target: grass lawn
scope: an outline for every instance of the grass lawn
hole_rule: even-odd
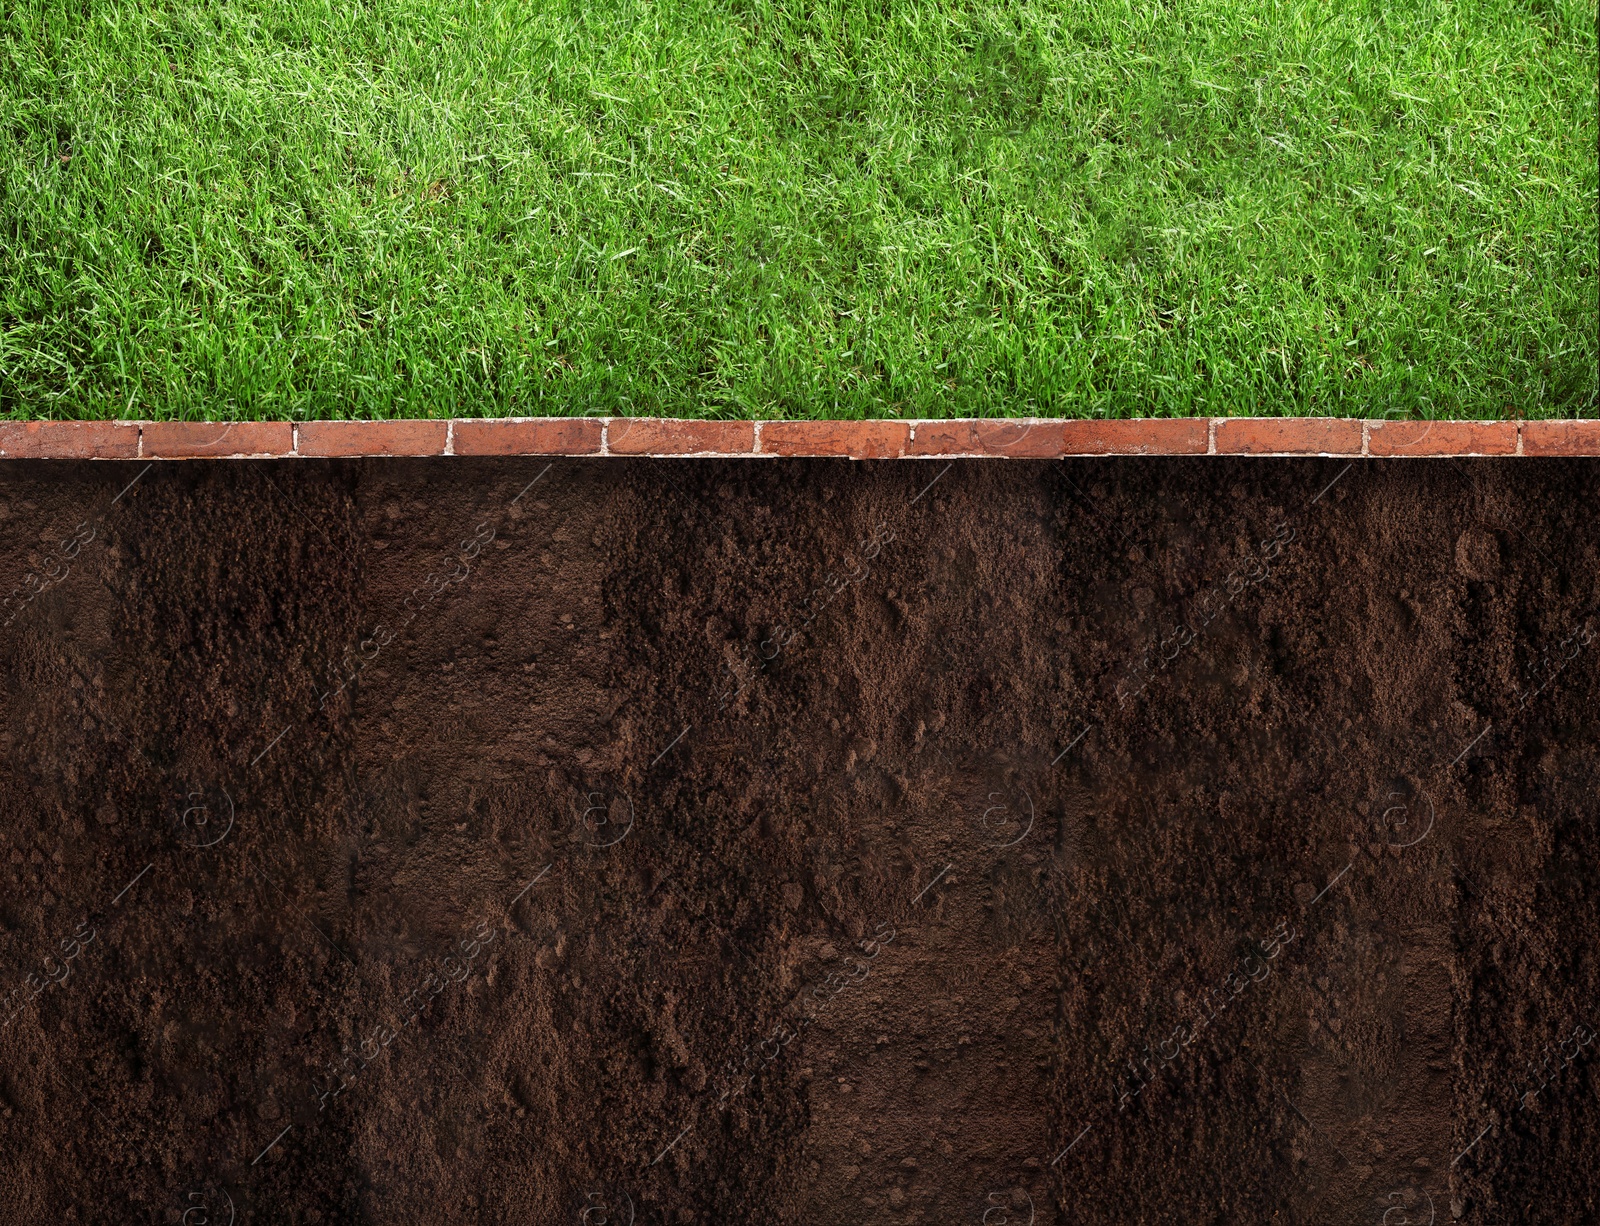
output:
[[[598,414],[777,417],[1274,414],[1503,417],[1594,416],[1599,402],[1597,15],[1595,0],[561,0],[0,0],[0,414],[18,417],[277,417]]]

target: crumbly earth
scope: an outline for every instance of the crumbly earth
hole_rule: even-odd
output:
[[[1589,461],[500,461],[28,464],[0,468],[0,685],[5,689],[0,798],[0,1158],[7,1222],[151,1223],[984,1223],[1571,1223],[1600,1220],[1600,973],[1597,463]]]

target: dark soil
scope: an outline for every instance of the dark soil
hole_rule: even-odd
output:
[[[712,462],[349,462],[11,465],[0,470],[4,775],[0,780],[0,1221],[23,1223],[985,1223],[1575,1223],[1600,1221],[1600,887],[1598,464],[1586,461]]]

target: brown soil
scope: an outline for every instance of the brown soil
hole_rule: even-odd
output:
[[[1600,464],[1588,461],[712,462],[391,462],[12,465],[0,471],[4,776],[0,781],[0,1218],[6,1222],[559,1223],[1574,1223],[1600,1220],[1597,691]]]

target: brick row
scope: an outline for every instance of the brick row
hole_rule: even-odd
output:
[[[1600,420],[1474,421],[1405,421],[1332,418],[970,419],[910,421],[769,421],[586,417],[574,418],[279,422],[0,421],[0,458],[123,459],[458,456],[819,456],[861,459],[972,457],[1045,459],[1067,456],[1139,455],[1322,456],[1347,457],[1600,456]]]

